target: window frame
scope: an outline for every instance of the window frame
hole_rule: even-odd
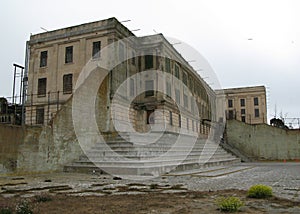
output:
[[[101,56],[101,41],[95,41],[94,43],[93,41],[92,52],[92,59],[99,59]]]
[[[240,100],[240,105],[241,107],[245,107],[245,100],[246,99],[242,98]]]
[[[228,99],[228,108],[233,108],[233,99]]]
[[[73,63],[73,46],[68,46],[66,47],[65,48],[65,64]]]
[[[38,81],[37,92],[37,96],[40,97],[45,97],[47,92],[47,78],[39,78]]]
[[[255,108],[254,110],[254,114],[255,118],[259,118],[260,117],[260,113],[258,108]]]
[[[36,124],[39,125],[43,125],[45,120],[45,111],[44,107],[37,107],[36,110]]]
[[[149,97],[154,96],[154,80],[146,80],[145,83],[145,97]],[[150,84],[152,85],[147,85]]]
[[[179,89],[175,89],[175,99],[176,103],[180,104],[181,103],[180,94],[180,90]]]
[[[47,67],[48,55],[48,51],[47,50],[45,51],[41,51],[40,54],[40,66],[41,68],[46,67]]]
[[[73,90],[73,74],[71,73],[69,74],[64,74],[63,77],[63,94],[72,94]]]
[[[153,57],[154,59],[153,55],[148,54],[147,56],[146,54],[144,58],[145,62],[145,70],[152,69],[153,69],[154,63]]]
[[[169,73],[171,73],[171,62],[170,58],[166,57],[165,60],[165,69],[166,67],[165,71]]]

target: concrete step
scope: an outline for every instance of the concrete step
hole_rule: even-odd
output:
[[[210,166],[215,166],[233,164],[240,161],[240,160],[224,150],[222,147],[214,143],[208,142],[203,139],[198,139],[195,144],[190,142],[191,137],[186,135],[182,138],[187,140],[178,145],[174,145],[174,143],[178,137],[176,134],[170,134],[162,135],[156,143],[143,145],[146,142],[152,139],[139,136],[134,136],[124,133],[123,132],[124,139],[120,136],[108,137],[108,141],[104,143],[96,143],[85,156],[80,156],[78,160],[73,163],[69,164],[64,167],[64,171],[71,172],[94,172],[101,173],[108,172],[117,175],[142,175],[157,176],[162,173],[167,173],[172,170],[177,171]],[[153,137],[159,137],[159,133]],[[134,140],[134,143],[128,140]]]

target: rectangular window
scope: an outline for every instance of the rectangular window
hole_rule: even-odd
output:
[[[179,79],[180,79],[179,68],[176,64],[175,66],[175,77]]]
[[[188,85],[187,82],[187,74],[184,72],[182,72],[182,77],[183,83],[187,86]]]
[[[187,128],[189,131],[189,118],[186,118]]]
[[[245,109],[241,109],[241,114],[244,115],[245,115],[246,111],[245,113]]]
[[[240,99],[240,106],[243,107],[245,106],[245,99]]]
[[[233,110],[229,110],[228,113],[228,119],[234,119],[234,114]]]
[[[141,70],[141,56],[138,56],[138,68],[140,72]]]
[[[246,122],[246,117],[244,116],[242,116],[241,119],[242,122]]]
[[[125,60],[125,56],[124,52],[125,48],[124,49],[124,44],[120,43],[119,44],[119,54],[118,52],[119,56],[119,61],[122,62]]]
[[[145,55],[145,69],[149,69],[153,68],[153,55]]]
[[[190,99],[191,105],[191,111],[194,115],[195,109],[195,100],[193,99],[195,99],[192,95]]]
[[[167,82],[166,83],[166,95],[169,97],[171,97],[171,83]]]
[[[181,121],[182,123],[181,119],[181,115],[179,113],[178,118],[178,126],[181,127]]]
[[[255,116],[256,118],[260,116],[259,111],[259,109],[255,109]]]
[[[132,53],[131,64],[133,65],[137,64],[135,62],[136,57],[135,59],[135,52],[133,50]]]
[[[44,110],[43,106],[41,109],[40,107],[36,109],[36,124],[38,124],[43,125],[44,123]]]
[[[73,61],[73,46],[69,46],[65,48],[65,63],[72,63]]]
[[[154,96],[154,81],[152,80],[149,80],[145,81],[145,95],[146,97],[150,96]]]
[[[184,107],[187,108],[188,108],[188,98],[186,94],[183,94],[183,97],[184,101],[183,99],[184,103]]]
[[[130,81],[130,96],[134,96],[134,79],[131,78]]]
[[[259,105],[259,102],[258,97],[255,97],[254,100],[254,105],[257,106]]]
[[[165,58],[165,62],[166,72],[171,73],[171,68],[170,59],[169,58]]]
[[[47,65],[47,54],[48,56],[47,51],[42,51],[40,55],[40,67],[46,67]]]
[[[67,74],[63,76],[63,94],[68,94],[72,93],[72,87],[73,79],[73,75],[71,74]]]
[[[233,107],[233,101],[234,100],[230,99],[228,101],[228,106],[229,108]]]
[[[179,89],[175,89],[175,100],[177,104],[180,104],[180,93]]]
[[[172,111],[169,111],[169,124],[172,125],[173,125],[173,122]]]
[[[192,131],[194,131],[194,120],[192,120]]]
[[[38,89],[37,93],[39,97],[41,97],[46,96],[47,80],[47,78],[41,78],[39,79],[38,80]]]
[[[93,42],[92,57],[93,59],[97,59],[100,58],[101,45],[101,41],[95,41],[97,42]]]

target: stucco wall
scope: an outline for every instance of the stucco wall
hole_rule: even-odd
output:
[[[296,160],[300,159],[300,130],[286,130],[270,126],[265,124],[253,125],[246,124],[238,121],[233,120],[229,120],[227,123],[227,142],[234,147],[239,150],[244,154],[251,158],[259,160]]]
[[[18,147],[23,141],[23,130],[22,128],[18,126],[6,125],[0,124],[0,173],[8,173],[15,170],[17,166]]]
[[[69,163],[77,159],[83,153],[74,133],[72,118],[72,107],[71,109],[72,100],[69,100],[63,107],[54,119],[51,125],[40,128],[28,127],[26,129],[26,133],[23,144],[19,146],[17,165],[17,172],[38,172],[57,171],[61,171],[66,163]]]
[[[4,125],[0,125],[0,174],[13,173],[31,173],[55,171],[61,171],[64,165],[78,159],[83,153],[74,133],[72,118],[72,107],[71,109],[72,100],[69,100],[63,107],[58,114],[53,120],[52,124],[44,127],[36,126],[27,126],[23,127]]]

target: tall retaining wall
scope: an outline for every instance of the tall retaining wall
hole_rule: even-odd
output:
[[[21,145],[23,142],[24,131],[21,127],[17,126],[8,125],[0,124],[0,173],[7,173],[16,170],[17,164],[18,151],[19,145]]]
[[[83,152],[78,142],[74,131],[72,119],[72,107],[71,109],[72,100],[69,100],[58,113],[50,125],[42,127],[38,126],[29,126],[21,127],[5,125],[0,125],[0,174],[15,173],[32,173],[56,171],[62,171],[64,165],[78,159],[79,156],[83,154]]]
[[[253,159],[258,160],[300,160],[300,130],[286,130],[264,124],[252,125],[247,124],[234,120],[228,120],[227,123],[227,143],[232,146],[238,150],[243,154]]]

